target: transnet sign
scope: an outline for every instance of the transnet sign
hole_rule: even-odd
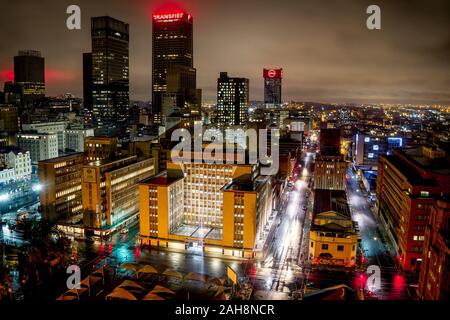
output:
[[[282,69],[263,69],[263,77],[266,79],[270,79],[274,78],[277,79],[281,79],[282,77]]]
[[[172,13],[158,14],[154,14],[152,19],[158,22],[172,21],[177,20],[183,18],[183,17],[185,13],[183,12],[180,12],[176,13]],[[187,17],[188,20],[190,20],[192,15],[188,14]]]

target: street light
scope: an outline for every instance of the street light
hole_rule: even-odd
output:
[[[36,192],[38,192],[42,190],[42,185],[38,183],[38,184],[33,185],[32,190]]]

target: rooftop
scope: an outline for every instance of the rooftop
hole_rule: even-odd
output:
[[[45,160],[40,161],[38,162],[45,163],[56,163],[67,160],[71,160],[72,159],[80,156],[84,156],[84,153],[82,152],[75,152],[77,153],[73,153],[58,157]]]
[[[20,153],[24,153],[27,152],[27,151],[18,147],[10,145],[11,146],[8,146],[0,147],[0,154],[3,154],[12,152],[16,154]]]
[[[140,184],[152,185],[165,186],[171,185],[173,183],[183,178],[182,176],[176,176],[178,177],[173,176],[169,176],[168,177],[167,172],[163,172],[163,173],[145,180],[143,180]]]
[[[401,150],[397,150],[398,153],[406,155],[406,157],[410,159],[413,163],[417,165],[423,169],[430,172],[434,172],[439,174],[450,175],[450,157],[446,155],[443,157],[435,158],[431,158],[424,155],[423,151],[423,147],[429,148],[434,150],[437,149],[432,146],[417,146],[419,147],[407,148]]]
[[[351,219],[351,216],[347,200],[346,192],[341,190],[330,190],[318,189],[314,191],[314,201],[313,214],[314,216],[318,214],[330,211],[333,211],[345,218]]]

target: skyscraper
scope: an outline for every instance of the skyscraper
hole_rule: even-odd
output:
[[[178,65],[193,68],[193,19],[191,15],[185,12],[174,12],[172,13],[153,14],[153,21],[152,44],[152,108],[156,121],[159,123],[162,110],[163,96],[167,91],[167,77],[169,66]],[[195,68],[191,72],[195,79]]]
[[[264,85],[264,100],[266,107],[270,108],[271,107],[275,107],[280,106],[282,101],[281,97],[282,69],[263,69]]]
[[[22,101],[22,107],[27,108],[37,99],[45,97],[45,61],[40,52],[33,50],[21,50],[14,58],[14,82],[21,87]]]
[[[174,65],[170,65],[167,70],[166,81],[166,92],[162,96],[162,113],[163,119],[174,114],[185,117],[200,117],[201,97],[201,90],[196,88],[196,69],[176,64]]]
[[[217,123],[222,126],[242,125],[247,122],[248,114],[249,92],[249,79],[245,78],[233,78],[228,76],[227,72],[221,72],[218,79],[217,94]]]
[[[103,134],[111,134],[116,133],[124,128],[129,106],[129,25],[123,22],[107,16],[92,18],[91,23],[92,51],[92,93],[93,115],[94,121]]]
[[[84,109],[88,110],[92,110],[92,88],[93,84],[92,77],[92,53],[88,52],[90,53],[83,53],[83,101]]]

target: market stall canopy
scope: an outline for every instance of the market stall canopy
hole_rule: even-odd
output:
[[[190,272],[185,276],[184,280],[192,280],[196,281],[207,282],[208,278],[208,276],[204,274],[194,272]]]
[[[150,294],[151,293],[157,294],[162,293],[166,293],[175,295],[175,292],[170,289],[163,286],[157,285],[151,290]]]
[[[165,300],[165,299],[158,295],[151,292],[147,294],[142,300]]]
[[[175,278],[182,279],[183,277],[182,273],[181,273],[177,271],[168,269],[169,270],[164,271],[163,275],[165,275],[169,277],[173,277]]]
[[[125,289],[123,288],[116,288],[111,293],[106,296],[106,300],[116,299],[129,300],[137,300],[137,298],[131,293]]]

